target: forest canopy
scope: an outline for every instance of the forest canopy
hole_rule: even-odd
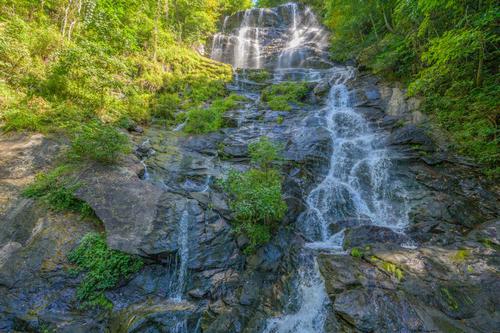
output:
[[[125,128],[157,119],[172,120],[174,109],[195,107],[210,98],[224,93],[224,83],[230,80],[232,75],[230,67],[201,56],[206,41],[216,30],[221,17],[252,6],[251,1],[221,0],[50,0],[46,1],[6,0],[0,6],[0,120],[5,131],[22,130],[63,133],[74,141],[86,138],[89,145],[99,145],[99,140],[107,142],[115,141],[121,136],[113,128]]]

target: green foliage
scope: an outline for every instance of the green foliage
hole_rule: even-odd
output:
[[[281,158],[283,148],[282,146],[274,143],[267,137],[261,137],[257,142],[249,144],[249,151],[252,163],[262,170],[268,170],[272,168],[275,164],[282,161],[282,156]]]
[[[234,171],[230,173],[224,184],[225,191],[230,197],[230,206],[235,215],[235,223],[239,230],[247,235],[250,240],[249,251],[253,251],[259,246],[265,244],[270,238],[271,232],[276,229],[287,210],[287,206],[282,197],[281,177],[278,171],[274,170],[270,170],[264,171],[256,169],[252,169],[243,173]]]
[[[128,279],[142,268],[143,262],[139,257],[133,256],[117,251],[109,249],[104,238],[101,235],[90,233],[83,238],[78,246],[68,256],[69,261],[77,266],[80,270],[85,272],[85,276],[77,290],[77,297],[83,308],[101,307],[107,309],[111,308],[112,304],[104,295],[104,291],[115,287],[122,281]]]
[[[371,262],[372,262],[395,278],[399,281],[403,280],[404,276],[404,274],[403,270],[393,263],[382,260],[374,256],[372,256],[373,257],[370,257]]]
[[[114,163],[121,155],[130,152],[130,147],[128,137],[113,127],[96,122],[91,122],[80,127],[76,132],[75,137],[72,142],[71,147],[70,156],[76,159],[83,160],[91,160],[106,164]]]
[[[356,248],[352,248],[351,252],[351,256],[358,258],[364,257],[363,256],[363,252],[360,248],[354,247]]]
[[[394,276],[398,281],[401,281],[404,277],[404,272],[398,267],[394,264],[389,262],[383,262],[382,264],[382,268],[387,272]]]
[[[215,29],[221,15],[249,7],[250,1],[219,0],[179,1],[153,0],[139,1],[135,0],[113,1],[108,0],[84,1],[9,1],[0,4],[0,120],[3,130],[53,132],[75,139],[72,154],[82,159],[92,159],[108,163],[126,151],[124,138],[110,127],[129,128],[130,124],[149,122],[153,116],[174,123],[176,112],[200,107],[212,99],[225,96],[224,84],[233,78],[230,66],[212,61],[194,51]]]
[[[456,150],[460,153],[472,158],[484,166],[485,173],[493,177],[498,177],[500,156],[498,137],[498,54],[498,35],[497,31],[498,5],[495,1],[455,0],[444,1],[430,0],[413,1],[399,0],[376,1],[348,0],[328,0],[318,7],[318,12],[323,14],[324,23],[332,29],[332,58],[339,61],[355,59],[376,73],[409,83],[409,94],[424,96],[424,109],[439,126],[448,132]],[[317,1],[304,1],[316,7]]]
[[[308,83],[288,82],[272,85],[265,88],[262,93],[262,101],[266,102],[272,110],[279,111],[290,111],[293,104],[301,104],[305,101],[309,94],[310,90],[307,84]]]
[[[36,176],[35,182],[30,185],[23,191],[23,195],[30,198],[36,198],[47,204],[50,208],[56,211],[61,211],[68,210],[80,213],[84,216],[89,216],[92,214],[92,210],[89,205],[75,197],[74,192],[78,189],[81,184],[76,181],[71,175],[72,168],[69,166],[61,166],[47,173],[41,173]]]
[[[248,72],[248,79],[256,82],[261,83],[269,80],[273,78],[270,72],[264,69],[259,69],[257,70],[253,69],[251,70],[247,70]]]
[[[262,138],[256,143],[251,145],[250,152],[253,162],[257,168],[244,172],[231,171],[227,178],[222,184],[230,199],[230,207],[236,219],[232,222],[236,225],[238,231],[246,235],[249,239],[249,244],[245,250],[248,253],[252,253],[260,246],[268,242],[271,238],[272,233],[277,229],[288,208],[283,198],[281,182],[282,178],[278,170],[274,168],[281,159],[279,146],[270,142],[267,138]]]
[[[243,97],[233,94],[225,98],[219,98],[213,101],[213,103],[206,109],[198,108],[192,109],[187,112],[186,118],[186,124],[183,129],[184,133],[199,134],[214,132],[220,129],[223,124],[223,114],[228,111],[237,107],[238,103],[242,100]]]

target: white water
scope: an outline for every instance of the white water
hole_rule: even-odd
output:
[[[183,294],[186,282],[187,268],[189,256],[188,237],[189,218],[189,214],[186,209],[182,214],[179,224],[179,234],[178,238],[179,254],[180,263],[178,268],[177,281],[175,288],[173,292],[172,299],[176,301],[181,301]]]
[[[368,122],[353,109],[346,83],[354,77],[354,70],[350,68],[340,68],[337,73],[330,92],[326,109],[322,111],[325,115],[325,126],[332,138],[333,152],[330,159],[329,172],[320,184],[310,192],[306,200],[308,208],[299,220],[306,235],[311,241],[307,246],[316,249],[341,250],[343,241],[343,230],[333,234],[329,231],[331,225],[342,221],[355,220],[359,223],[377,225],[387,227],[400,232],[408,225],[408,209],[405,203],[404,190],[397,181],[390,181],[391,162],[389,151],[383,147],[384,137],[371,129]]]
[[[319,112],[324,115],[324,124],[331,136],[333,148],[328,173],[318,186],[311,191],[306,200],[308,208],[297,221],[309,241],[304,250],[301,270],[299,274],[298,311],[268,320],[264,333],[323,333],[326,316],[326,307],[329,302],[325,287],[316,263],[315,254],[319,250],[343,254],[344,229],[332,234],[329,227],[344,220],[353,219],[360,219],[367,224],[381,225],[397,231],[404,229],[408,222],[407,211],[402,190],[397,183],[389,184],[391,165],[388,151],[382,148],[384,140],[383,136],[373,131],[366,120],[353,109],[347,84],[354,76],[354,70],[350,68],[337,68],[326,108]]]
[[[326,307],[329,302],[329,299],[316,260],[312,255],[308,255],[308,258],[303,258],[303,262],[302,267],[299,273],[298,300],[299,308],[297,312],[268,320],[264,333],[293,333],[291,332],[302,333],[323,332],[327,315],[327,311]]]
[[[296,4],[290,3],[284,6],[291,18],[285,45],[278,55],[275,65],[274,81],[297,79],[317,82],[327,74],[333,77],[331,88],[326,106],[314,113],[322,119],[331,138],[332,150],[328,173],[306,197],[307,209],[297,220],[297,226],[306,238],[307,242],[300,259],[300,267],[298,271],[296,294],[283,314],[267,321],[264,333],[324,333],[329,300],[316,260],[316,253],[323,252],[343,254],[344,228],[337,227],[352,223],[356,226],[375,225],[387,227],[401,233],[408,224],[408,208],[406,204],[406,193],[402,185],[391,177],[392,169],[390,152],[384,147],[385,136],[371,128],[369,122],[353,108],[348,84],[355,76],[355,69],[347,67],[335,67],[329,70],[306,68],[311,49],[317,49],[319,54],[328,44],[328,36],[309,9],[301,10]],[[256,27],[251,27],[251,12],[247,10],[237,34],[231,34],[229,39],[234,40],[234,58],[227,60],[236,68],[262,68],[262,44],[259,38],[262,31],[258,26],[262,20],[262,9]],[[212,53],[214,59],[221,60],[227,46],[224,41],[228,38],[221,35],[215,38]],[[259,61],[254,60],[257,53]]]
[[[234,31],[228,31],[228,17],[224,21],[222,31],[214,36],[212,44],[211,59],[228,62],[235,68],[244,68],[257,69],[266,67],[279,69],[300,68],[308,58],[324,54],[328,47],[328,33],[318,22],[314,14],[307,8],[302,10],[296,3],[289,3],[278,8],[268,9],[256,8],[247,10],[237,15],[242,15],[239,27]],[[283,45],[279,54],[272,55],[277,46],[269,47],[261,42],[270,31],[272,36],[280,40]],[[272,25],[273,20],[280,15],[281,10],[289,11],[290,22],[286,22],[286,30],[279,24]],[[264,15],[270,16],[265,20]]]
[[[301,68],[306,60],[307,58],[307,50],[305,46],[311,47],[319,51],[328,48],[328,35],[323,27],[318,22],[315,16],[309,8],[307,8],[302,12],[299,11],[299,6],[295,3],[289,3],[285,5],[291,14],[292,20],[289,31],[290,37],[285,46],[279,55],[278,60],[277,69],[278,71],[293,68]]]

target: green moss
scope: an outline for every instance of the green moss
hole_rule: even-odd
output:
[[[301,105],[307,98],[310,91],[309,87],[307,83],[289,82],[286,82],[278,84],[272,85],[265,88],[262,93],[262,101],[267,103],[269,107],[273,110],[278,111],[290,111],[292,108],[292,104]]]
[[[93,214],[93,212],[89,205],[83,201],[75,197],[74,192],[82,185],[76,181],[71,175],[73,169],[69,166],[61,166],[47,173],[41,173],[36,176],[35,182],[30,185],[23,191],[23,195],[30,198],[35,198],[40,200],[46,204],[52,209],[56,211],[61,211],[68,210],[80,213],[84,216],[89,216]]]
[[[470,257],[471,253],[472,252],[468,249],[461,249],[457,251],[456,252],[453,257],[453,260],[460,263],[465,261]]]
[[[116,287],[118,283],[129,278],[143,267],[143,261],[138,257],[133,256],[117,251],[109,249],[104,238],[100,235],[91,233],[85,236],[77,247],[68,256],[69,261],[77,266],[85,275],[77,290],[77,297],[80,302],[81,307],[85,308],[100,307],[107,309],[112,308],[112,303],[104,296],[104,291]]]
[[[375,256],[370,256],[370,261],[377,265],[377,266],[385,271],[391,275],[399,281],[403,280],[404,278],[404,271],[396,265],[390,262],[385,261]]]
[[[363,251],[360,249],[356,247],[351,249],[351,256],[358,258],[364,257],[363,256]]]
[[[282,116],[278,116],[276,120],[277,124],[281,125],[281,123],[282,125],[284,121],[284,117]]]

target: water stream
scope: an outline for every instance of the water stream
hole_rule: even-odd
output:
[[[369,122],[353,108],[353,97],[349,89],[349,82],[355,78],[355,71],[352,67],[331,65],[325,55],[328,43],[328,34],[319,24],[312,11],[291,3],[269,10],[257,9],[245,11],[239,27],[231,31],[226,30],[227,20],[221,33],[216,36],[212,49],[212,58],[230,63],[237,68],[266,68],[274,72],[274,83],[289,80],[316,81],[329,77],[331,87],[326,104],[311,113],[320,118],[331,139],[332,151],[329,161],[329,170],[322,180],[311,190],[306,199],[307,209],[296,221],[296,226],[305,237],[307,241],[301,255],[297,277],[296,292],[291,301],[290,311],[286,309],[282,315],[268,320],[264,333],[324,333],[329,301],[316,259],[317,253],[324,252],[343,254],[344,228],[371,225],[387,227],[402,233],[408,222],[408,211],[404,187],[392,177],[391,153],[385,147],[385,136],[370,126]],[[260,25],[282,15],[280,23],[275,25],[273,37],[264,39],[270,27]],[[267,47],[276,39],[280,40],[280,48]]]

